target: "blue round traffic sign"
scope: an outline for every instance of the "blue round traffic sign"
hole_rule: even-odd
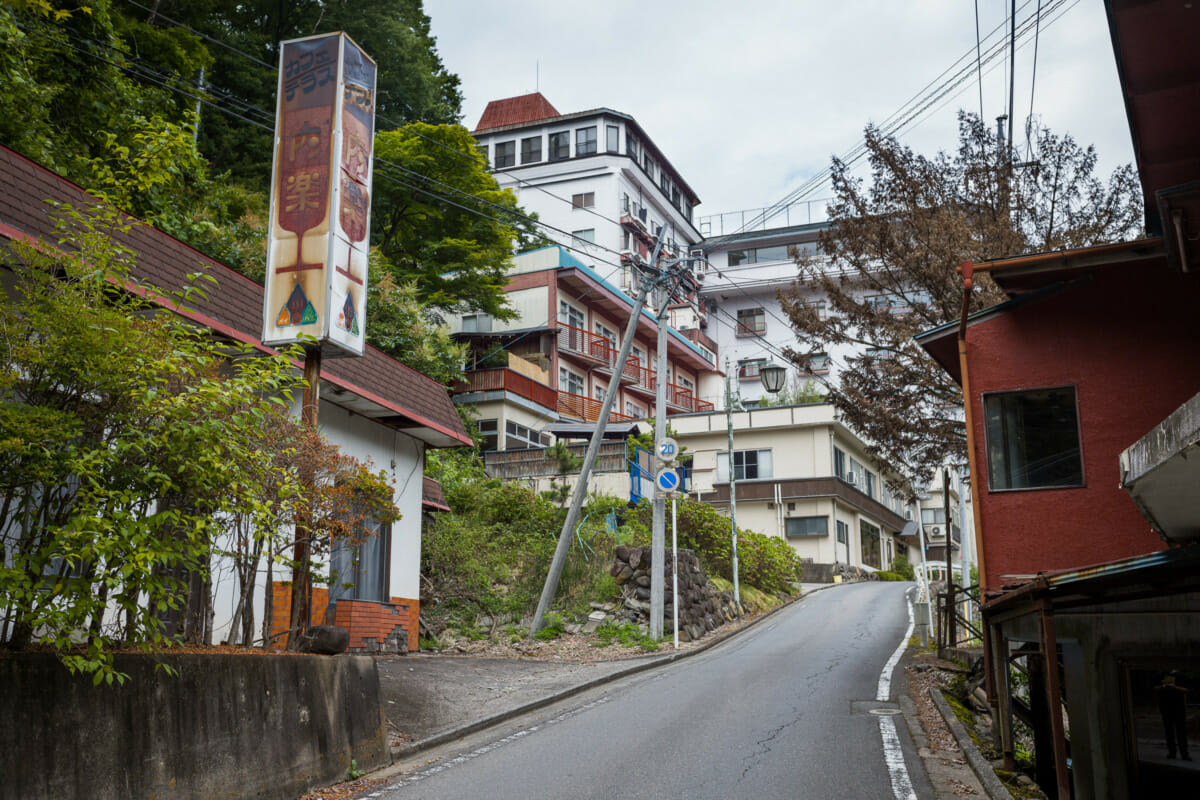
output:
[[[663,469],[658,472],[655,478],[655,482],[658,489],[664,492],[671,492],[675,491],[679,488],[680,480],[679,474],[674,469]]]

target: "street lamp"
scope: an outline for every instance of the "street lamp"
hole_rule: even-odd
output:
[[[787,369],[784,367],[770,363],[760,367],[759,372],[760,379],[763,386],[766,391],[771,394],[776,394],[783,388],[787,375]]]

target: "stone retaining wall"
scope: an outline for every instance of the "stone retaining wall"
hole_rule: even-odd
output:
[[[390,758],[377,669],[371,657],[231,654],[117,655],[116,668],[130,677],[123,684],[93,686],[90,677],[71,675],[53,655],[36,653],[0,654],[0,706],[5,712],[0,731],[0,799],[29,800],[157,798],[275,798],[287,800],[347,777],[352,758],[364,772],[386,765]],[[162,664],[178,672],[168,675]]]
[[[732,591],[721,592],[709,582],[694,551],[681,549],[678,553],[678,576],[680,639],[686,641],[698,638],[737,617]],[[621,586],[625,608],[641,621],[649,619],[651,572],[651,548],[647,546],[633,548],[618,546],[614,552],[614,562],[610,572]],[[665,616],[664,631],[673,634],[672,553],[667,548],[664,561],[664,596]]]

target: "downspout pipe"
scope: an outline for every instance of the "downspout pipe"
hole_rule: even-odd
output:
[[[982,540],[983,527],[981,521],[982,478],[976,454],[973,404],[968,366],[967,325],[973,282],[974,263],[965,259],[958,269],[963,278],[963,295],[957,340],[967,442],[968,467],[973,485],[972,508],[974,525],[975,551],[979,572],[981,608],[986,596],[988,586],[985,553]],[[985,691],[991,705],[996,710],[997,687],[995,672],[990,652],[991,637],[985,635],[983,639],[985,654]],[[947,540],[949,543],[949,529],[947,525]]]

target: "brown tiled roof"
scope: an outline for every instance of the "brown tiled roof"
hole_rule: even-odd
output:
[[[491,101],[487,105],[476,127],[475,132],[507,125],[521,124],[560,116],[560,114],[539,91],[531,94]]]
[[[422,502],[423,510],[428,511],[451,511],[448,505],[439,482],[433,478],[424,475],[422,487]]]
[[[204,271],[218,282],[204,289],[208,298],[194,300],[184,314],[218,333],[263,349],[260,339],[263,309],[263,287],[168,235],[132,218],[130,232],[114,234],[117,240],[136,254],[138,262],[133,276],[167,291],[185,286],[188,273]],[[325,384],[369,401],[393,413],[378,419],[436,446],[457,446],[471,441],[443,386],[369,346],[363,356],[323,360],[322,379]],[[48,200],[85,208],[97,202],[79,187],[9,149],[0,146],[0,236],[57,242],[63,235],[56,229]]]

